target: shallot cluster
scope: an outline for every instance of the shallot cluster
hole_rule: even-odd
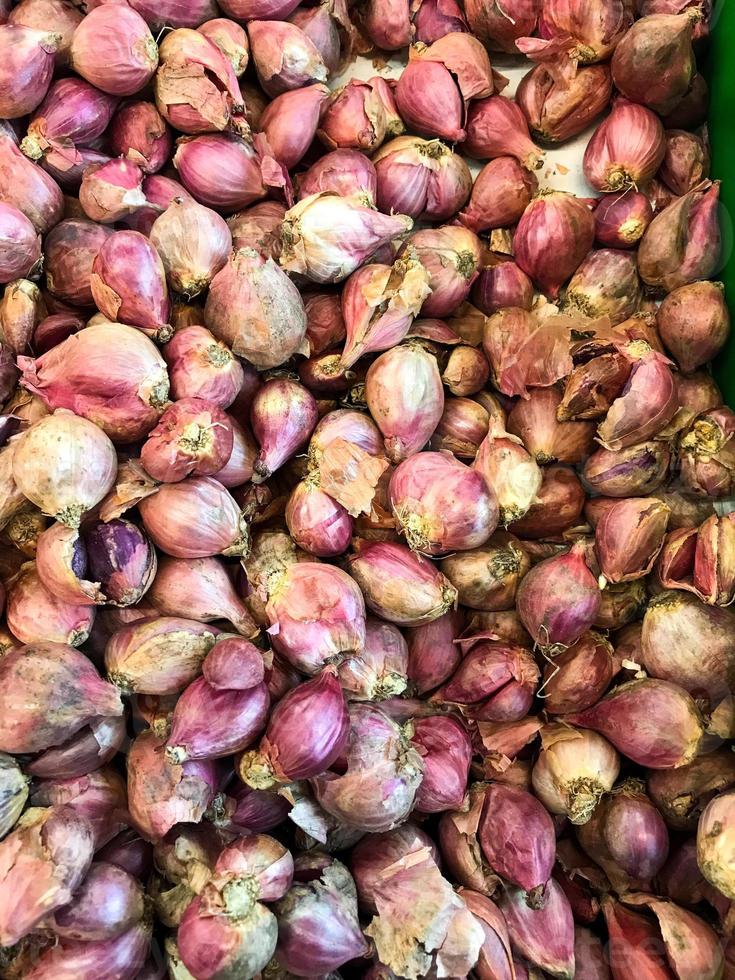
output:
[[[709,366],[729,341],[717,183],[710,172],[706,84],[696,65],[706,51],[711,5],[705,0],[325,0],[317,4],[288,0],[0,0],[0,879],[0,975],[18,980],[224,980],[471,978],[475,980],[718,980],[735,976],[735,705],[735,423]],[[551,166],[546,152],[588,132],[583,158]],[[577,194],[556,179],[576,166]]]

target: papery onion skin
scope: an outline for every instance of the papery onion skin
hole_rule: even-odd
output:
[[[227,346],[216,338],[206,327],[194,325],[177,331],[163,350],[168,367],[172,399],[195,397],[213,402],[224,409],[233,402],[243,387],[244,379],[244,368]]]
[[[130,874],[112,864],[98,861],[92,864],[84,881],[75,895],[73,906],[63,906],[55,911],[52,917],[53,929],[56,935],[69,939],[88,940],[101,940],[113,938],[132,926],[142,918],[144,909],[142,888]]]
[[[290,533],[297,545],[315,556],[325,558],[334,557],[345,552],[351,540],[354,527],[353,519],[344,507],[307,479],[298,484],[293,490],[286,507],[285,518]]]
[[[135,94],[151,80],[158,64],[158,51],[157,46],[142,17],[128,6],[109,8],[103,5],[90,11],[75,31],[70,50],[70,62],[75,71],[95,86],[113,95],[126,96]]]
[[[466,790],[472,753],[471,741],[463,725],[455,719],[436,716],[417,720],[414,725],[415,729],[411,741],[423,756],[424,766],[424,775],[416,795],[416,808],[419,812],[431,813],[454,809],[462,803]]]
[[[8,14],[6,22],[44,31],[50,22],[54,23],[55,33],[60,35],[55,56],[56,67],[60,67],[68,64],[69,50],[74,32],[83,18],[83,14],[66,0],[22,0]]]
[[[12,140],[4,136],[0,140],[0,173],[3,183],[1,198],[6,204],[14,206],[26,216],[40,234],[47,234],[63,218],[63,196],[59,187],[43,170],[24,156],[18,149]]]
[[[664,115],[673,109],[689,88],[695,69],[691,40],[692,21],[687,15],[664,15],[645,16],[635,22],[614,52],[611,65],[615,86],[632,102],[641,103]],[[662,71],[660,65],[665,65],[666,69]]]
[[[306,443],[313,431],[318,419],[316,402],[312,395],[301,385],[287,378],[273,378],[260,387],[256,393],[251,406],[251,427],[260,449],[254,464],[253,482],[260,483],[269,478],[280,466]]]
[[[641,578],[649,572],[662,545],[668,522],[669,508],[659,501],[646,498],[628,498],[612,505],[600,519],[595,530],[596,551],[602,573],[608,581],[616,583]]]
[[[533,285],[529,277],[512,260],[483,268],[472,288],[472,301],[488,316],[508,306],[530,310],[533,302]]]
[[[546,901],[543,907],[537,910],[530,909],[525,902],[521,889],[509,888],[500,896],[499,905],[507,923],[512,946],[531,963],[561,980],[571,980],[575,975],[574,944],[574,922],[569,902],[556,879],[549,879],[546,890]]]
[[[641,442],[622,450],[613,451],[602,448],[593,453],[585,463],[583,475],[586,484],[597,493],[613,497],[625,497],[644,494],[658,489],[665,481],[671,461],[671,454],[664,442]]]
[[[61,35],[35,29],[18,24],[8,23],[0,26],[0,49],[5,70],[10,76],[0,99],[0,117],[7,119],[19,118],[34,110],[46,95],[53,72],[55,53],[61,40]]]
[[[150,233],[150,241],[160,255],[169,283],[173,289],[189,297],[196,296],[208,286],[214,277],[226,263],[232,248],[232,237],[224,219],[215,212],[192,201],[175,199],[169,207],[154,223]]]
[[[615,192],[628,187],[634,187],[647,183],[656,173],[663,160],[666,150],[663,127],[658,117],[647,108],[622,100],[614,102],[612,113],[598,127],[587,145],[584,157],[584,171],[587,182],[596,190],[606,192]]]
[[[561,287],[577,268],[584,257],[591,248],[594,240],[594,217],[585,204],[573,196],[559,192],[549,192],[534,199],[526,209],[518,224],[514,237],[515,258],[521,268],[553,299],[557,296]]]
[[[584,730],[575,730],[570,728],[561,730],[557,739],[551,732],[547,735],[533,769],[532,780],[534,791],[551,813],[567,816],[574,825],[586,824],[600,802],[601,797],[612,789],[620,770],[620,760],[618,754],[609,742],[597,733]]]
[[[467,116],[466,135],[463,148],[466,153],[476,159],[490,159],[508,155],[515,156],[528,170],[538,170],[543,164],[543,153],[535,146],[530,137],[526,118],[518,105],[506,97],[499,95],[492,95],[488,98],[475,100],[470,105]]]
[[[7,283],[15,279],[29,275],[35,268],[41,257],[40,238],[28,218],[18,209],[10,205],[0,202],[0,282]]]
[[[682,371],[691,372],[713,359],[726,343],[730,333],[730,318],[720,284],[704,281],[681,286],[669,293],[662,302],[657,313],[657,324],[664,344],[676,359]]]
[[[562,71],[560,78],[552,60],[549,64],[542,63],[533,68],[521,79],[514,98],[527,119],[534,138],[544,143],[563,143],[582,133],[605,109],[609,103],[612,92],[612,80],[609,64],[579,65],[574,78],[567,78]]]
[[[121,748],[127,735],[125,718],[121,716],[113,716],[105,718],[94,718],[69,739],[59,745],[47,749],[28,764],[28,772],[39,778],[64,779],[72,778],[89,773],[108,763]]]
[[[68,219],[61,222],[50,232],[45,241],[45,268],[48,288],[52,294],[62,301],[77,306],[92,306],[93,300],[90,285],[90,279],[93,261],[102,244],[114,233],[109,228],[86,220]]]
[[[606,195],[595,210],[595,232],[597,240],[603,245],[610,248],[632,248],[639,242],[653,218],[653,210],[647,196],[637,191],[629,189],[616,194]]]

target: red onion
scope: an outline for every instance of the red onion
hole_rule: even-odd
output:
[[[561,395],[556,388],[531,388],[528,393],[528,398],[517,401],[509,413],[507,423],[508,431],[522,439],[525,446],[539,464],[558,462],[574,464],[582,462],[590,453],[594,436],[594,428],[591,423],[557,421],[557,411],[561,402]]]
[[[39,752],[64,741],[85,725],[101,716],[116,717],[122,715],[122,705],[114,688],[100,678],[90,661],[71,647],[53,643],[43,642],[19,648],[6,654],[0,663],[3,682],[2,726],[0,730],[0,750],[21,753]],[[22,702],[15,691],[24,690]],[[69,697],[69,685],[73,685],[73,697]]]
[[[394,2],[394,0],[369,0],[365,7],[364,16],[364,28],[368,36],[377,48],[387,51],[395,51],[406,47],[411,43],[413,36],[409,5],[404,2]]]
[[[222,409],[201,399],[180,399],[165,410],[157,426],[149,435],[141,450],[141,462],[151,476],[156,480],[164,482],[177,482],[192,474],[199,476],[215,475],[225,464],[231,455],[233,444],[233,433],[226,414]]]
[[[349,721],[346,702],[334,669],[327,668],[316,677],[300,684],[282,698],[272,710],[259,750],[244,753],[238,765],[238,772],[245,783],[255,789],[267,789],[276,783],[311,778],[327,770],[342,754],[346,746],[349,732]]]
[[[102,769],[78,778],[66,780],[45,780],[36,785],[31,797],[31,803],[35,806],[50,806],[67,805],[86,818],[92,827],[95,850],[99,849],[116,835],[124,827],[120,817],[126,806],[125,780],[112,769]]]
[[[328,974],[349,961],[365,955],[368,947],[359,925],[354,882],[346,868],[339,862],[334,860],[317,876],[294,884],[286,896],[276,906],[278,921],[278,962],[290,973],[300,976],[316,971],[320,975]]]
[[[688,90],[695,71],[694,57],[691,46],[692,20],[687,14],[675,15],[655,14],[640,18],[631,27],[616,48],[612,60],[613,79],[617,88],[630,101],[640,103],[664,115],[672,110]],[[662,72],[661,65],[667,68]]]
[[[180,558],[200,558],[220,554],[231,555],[240,554],[247,549],[247,528],[244,518],[231,495],[216,479],[208,477],[190,477],[180,483],[162,485],[155,494],[140,501],[139,505],[144,525],[156,545],[170,555]]]
[[[169,370],[172,398],[177,399],[190,397],[201,398],[225,409],[233,402],[242,387],[244,379],[243,367],[225,344],[217,340],[209,330],[202,326],[190,326],[177,331],[163,351]]]
[[[575,975],[574,956],[574,924],[568,900],[556,880],[550,879],[546,887],[546,901],[543,907],[537,910],[529,908],[520,889],[508,888],[501,896],[499,904],[506,921],[513,948],[536,966],[556,977],[570,979]]]
[[[565,647],[575,642],[592,625],[599,609],[600,599],[599,588],[585,561],[583,543],[573,545],[569,552],[548,559],[535,566],[522,581],[518,591],[517,608],[524,625],[537,643],[552,648],[558,646]]]
[[[464,345],[460,345],[454,348],[450,354],[445,368],[442,374],[442,380],[450,392],[461,399],[460,404],[467,404],[463,396],[476,394],[484,389],[489,379],[490,369],[484,353],[476,348]],[[489,413],[479,405],[479,412],[475,412],[470,427],[482,417],[483,422],[479,423],[481,430]],[[461,427],[460,416],[447,407],[453,402],[447,402],[445,406],[443,426],[446,430],[448,411]],[[468,420],[473,406],[468,406]],[[438,430],[443,427],[441,422]]]
[[[105,227],[89,221],[79,220],[65,220],[52,229],[45,241],[45,268],[47,285],[50,292],[61,301],[76,306],[89,306],[93,304],[90,282],[93,261],[102,244],[114,233]]]
[[[187,558],[175,558],[162,556],[149,593],[149,599],[162,615],[177,617],[181,616],[201,622],[208,622],[220,619],[228,620],[244,636],[253,636],[257,629],[244,602],[239,597],[222,562],[215,557]]]
[[[594,217],[585,204],[573,196],[560,192],[548,192],[537,197],[529,204],[519,222],[514,237],[515,256],[519,266],[553,299],[557,296],[561,287],[578,267],[584,256],[591,248],[594,240]]]
[[[694,703],[683,689],[667,681],[646,678],[629,682],[615,689],[593,707],[568,717],[568,721],[598,731],[610,740],[616,748],[632,760],[653,769],[675,768],[688,762],[696,755],[703,732],[702,720]]]
[[[235,250],[250,247],[256,249],[266,258],[270,257],[277,260],[281,252],[280,233],[280,224],[285,214],[285,206],[275,201],[266,201],[255,205],[229,218],[228,222],[233,238],[233,246]]]
[[[408,677],[417,690],[419,694],[427,693],[440,685],[454,672],[461,658],[460,649],[453,643],[460,630],[461,617],[457,612],[450,611],[428,623],[408,630],[406,636],[408,647]]]
[[[729,856],[729,833],[731,832],[733,792],[728,791],[712,799],[702,812],[697,829],[697,857],[700,870],[706,879],[728,898],[732,898],[735,893],[735,881]]]
[[[646,183],[656,173],[664,158],[666,150],[663,127],[657,115],[642,106],[618,99],[606,120],[598,126],[587,146],[584,157],[584,172],[588,183],[598,191],[612,192]]]
[[[360,589],[347,574],[335,566],[302,560],[272,576],[268,584],[268,599],[265,610],[270,626],[271,642],[278,653],[302,672],[313,674],[336,658],[359,651],[364,643],[364,604]],[[314,601],[319,602],[320,616],[316,621],[313,615]]]
[[[111,321],[127,323],[163,340],[170,336],[169,316],[170,306],[164,267],[153,243],[139,232],[123,230],[114,233],[103,243],[93,261],[90,285],[94,300],[101,313]]]
[[[236,354],[249,360],[260,370],[280,365],[299,349],[303,343],[306,329],[306,315],[301,297],[296,287],[270,258],[266,259],[249,247],[238,251],[214,277],[206,302],[205,315],[210,328],[217,338],[227,343]]]
[[[472,289],[472,301],[488,316],[508,306],[530,310],[533,299],[533,286],[527,275],[512,261],[503,261],[496,265],[486,266],[482,269]]]
[[[658,433],[672,418],[678,406],[676,383],[667,360],[658,352],[647,350],[633,365],[630,375],[621,395],[613,401],[604,420],[598,428],[598,439],[605,448],[615,450],[624,449],[650,438]]]
[[[439,860],[435,845],[430,837],[411,823],[406,823],[395,829],[381,834],[365,836],[352,850],[350,868],[355,880],[360,908],[366,912],[377,913],[376,896],[381,887],[381,878],[386,870],[396,863],[414,854],[428,851],[431,855],[431,859],[438,864]]]
[[[28,347],[35,330],[43,304],[41,293],[37,286],[28,280],[20,279],[8,285],[0,302],[0,326],[5,347],[14,353],[22,354]]]
[[[166,35],[160,43],[160,63],[156,74],[154,86],[157,108],[168,122],[181,132],[192,134],[225,130],[229,125],[237,129],[239,121],[236,117],[243,113],[243,104],[235,73],[229,61],[215,44],[199,32],[188,28],[179,28]]]
[[[465,125],[466,107],[470,99],[482,99],[492,95],[494,87],[491,66],[485,49],[480,40],[466,33],[451,32],[425,48],[412,48],[409,63],[399,77],[395,90],[396,103],[400,114],[406,124],[420,135],[429,138],[437,137],[452,142],[463,140],[466,135]]]
[[[588,839],[594,843],[590,850],[600,847],[607,850],[605,857],[613,863],[609,874],[619,876],[618,869],[634,879],[647,883],[662,869],[668,855],[669,841],[667,829],[659,812],[642,790],[642,786],[636,780],[630,780],[620,786],[600,804],[591,824],[580,837],[580,841],[586,848]]]
[[[224,220],[215,212],[192,201],[176,199],[154,223],[150,233],[150,241],[160,255],[169,282],[173,289],[189,297],[196,296],[207,287],[229,258],[232,241],[230,232]]]
[[[67,0],[21,0],[8,14],[6,22],[45,32],[50,22],[54,27],[54,34],[58,34],[60,39],[56,48],[55,59],[56,66],[60,67],[67,64],[71,42],[75,30],[83,18],[83,14]]]
[[[465,225],[477,233],[491,229],[513,225],[519,220],[537,189],[538,183],[534,174],[522,167],[514,157],[498,157],[485,166],[476,179],[472,189],[472,194],[468,208],[461,214],[460,219]]]
[[[466,790],[472,753],[470,738],[462,724],[453,718],[440,716],[432,716],[427,718],[419,719],[414,723],[414,732],[411,741],[423,758],[424,776],[417,792],[415,805],[418,812],[434,813],[461,807]]]
[[[534,137],[544,142],[555,143],[564,142],[582,133],[604,110],[610,102],[612,91],[612,80],[609,66],[605,64],[582,65],[570,78],[570,72],[558,66],[556,53],[552,49],[545,53],[534,53],[534,60],[541,62],[521,79],[516,92],[516,101],[526,118]]]
[[[346,340],[340,363],[343,368],[350,368],[363,354],[392,348],[403,340],[415,317],[430,294],[429,272],[410,249],[404,257],[389,265],[371,263],[353,273],[343,289],[341,303],[346,332]]]
[[[142,918],[144,909],[142,888],[134,878],[121,868],[103,861],[92,864],[74,899],[74,904],[57,908],[52,917],[52,927],[55,934],[67,939],[86,940],[99,940],[110,939],[120,935]]]
[[[585,464],[583,474],[585,482],[593,491],[612,497],[625,497],[648,493],[660,487],[666,478],[671,460],[670,450],[663,442],[642,442],[625,449],[617,451],[601,449],[591,455]]]
[[[436,359],[418,344],[410,342],[382,354],[371,366],[366,377],[366,401],[385,439],[386,454],[394,462],[399,462],[421,449],[431,437],[441,417],[444,405],[444,396]]]
[[[499,511],[499,523],[504,526],[522,517],[535,499],[542,482],[542,476],[539,467],[523,446],[520,439],[505,432],[499,423],[493,423],[490,430],[480,446],[472,466],[481,473],[497,500]]]
[[[230,63],[236,76],[240,78],[246,70],[249,60],[249,43],[245,30],[233,20],[222,17],[215,17],[207,20],[196,29],[220,49]],[[213,4],[212,13],[216,10]]]
[[[103,91],[116,96],[132,95],[141,90],[152,78],[158,64],[158,51],[157,46],[143,18],[134,10],[126,5],[110,7],[103,5],[90,11],[74,32],[70,52],[70,62],[75,71],[85,79]]]
[[[0,117],[4,119],[18,118],[32,112],[39,104],[46,94],[53,74],[55,54],[62,40],[61,35],[47,32],[47,26],[39,30],[16,23],[8,23],[0,26],[0,62],[5,73],[0,98]]]
[[[581,711],[594,705],[606,691],[613,677],[613,646],[599,634],[588,631],[580,639],[561,653],[546,667],[543,684],[539,693],[544,699],[544,707],[549,713],[565,715],[570,712]]]
[[[410,546],[421,553],[440,554],[449,551],[470,549],[482,545],[496,528],[498,517],[497,502],[481,474],[470,469],[452,457],[441,453],[420,453],[411,457],[399,465],[391,478],[389,491],[394,514]],[[472,505],[464,506],[460,503],[463,498],[472,501]],[[448,496],[447,487],[453,488]]]
[[[344,553],[348,547],[352,537],[354,521],[344,507],[328,495],[308,478],[295,486],[286,508],[285,517],[289,532],[297,545],[316,557],[332,557]]]
[[[476,35],[492,50],[498,50],[514,54],[517,52],[515,41],[520,37],[532,34],[536,25],[539,9],[538,0],[494,0],[489,4],[478,3],[477,0],[470,0],[465,6],[465,13],[472,33]]]
[[[373,159],[377,175],[377,206],[386,213],[399,212],[418,218],[433,220],[447,220],[459,210],[468,198],[472,185],[471,175],[464,160],[437,140],[428,141],[413,137],[403,136],[393,140],[381,148]]]
[[[237,903],[233,894],[231,911],[228,903],[210,909],[207,905],[207,896],[196,897],[187,908],[179,926],[178,941],[183,967],[189,974],[189,967],[201,976],[256,975],[263,969],[272,956],[276,946],[277,926],[275,917],[265,906],[257,902]]]
[[[250,20],[248,24],[248,32],[253,62],[262,88],[272,98],[286,91],[299,88],[310,83],[326,81],[329,72],[316,46],[306,33],[294,24],[282,21]]]
[[[256,393],[251,408],[251,423],[253,433],[260,446],[260,452],[254,464],[255,473],[253,479],[255,483],[263,482],[301,447],[307,442],[317,422],[317,411],[315,399],[304,387],[289,379],[274,379],[265,383]]]
[[[543,159],[542,152],[534,144],[530,138],[526,118],[520,108],[512,100],[500,95],[492,95],[489,97],[476,100],[470,105],[467,116],[466,135],[463,145],[463,150],[472,157],[479,159],[492,159],[505,156],[513,156],[528,170],[538,170],[542,165]]]
[[[386,542],[376,542],[363,547],[349,559],[349,572],[357,581],[364,594],[366,605],[376,614],[397,625],[420,626],[432,621],[445,613],[456,602],[456,590],[429,560],[418,557],[403,545]]]
[[[202,665],[204,678],[211,687],[217,690],[248,690],[258,685],[265,677],[265,667],[262,652],[250,642],[242,638],[231,636],[220,640],[210,652]]]
[[[40,355],[46,353],[53,347],[84,327],[85,323],[83,318],[74,313],[58,313],[44,318],[35,328],[33,334],[33,349]]]
[[[350,79],[344,87],[333,95],[321,115],[318,134],[323,143],[331,150],[353,148],[368,152],[376,150],[384,141],[389,128],[384,104],[381,97],[381,88],[370,80]]]
[[[189,619],[170,617],[150,617],[132,623],[114,633],[105,650],[105,664],[109,678],[124,692],[161,695],[179,693],[200,674],[202,661],[214,645],[215,633],[205,625]]]
[[[124,717],[120,716],[95,718],[67,740],[59,745],[47,749],[28,764],[28,772],[40,778],[67,779],[90,773],[109,762],[121,748],[126,737],[126,725]]]
[[[601,797],[612,789],[620,770],[619,755],[606,739],[593,732],[568,728],[558,725],[543,730],[542,749],[533,769],[532,780],[535,793],[551,813],[567,816],[573,824],[586,824],[600,803]]]
[[[637,244],[645,232],[653,217],[653,211],[647,197],[643,194],[632,189],[628,189],[619,193],[605,196],[595,210],[595,234],[598,241],[609,248],[628,248]]]
[[[227,213],[243,208],[266,196],[269,186],[282,187],[285,178],[278,167],[274,169],[258,147],[235,135],[214,133],[207,133],[196,137],[179,139],[173,162],[185,187],[200,203]]]
[[[357,150],[345,149],[337,149],[319,158],[298,180],[298,196],[299,200],[314,194],[325,192],[337,194],[341,196],[357,196],[372,204],[377,194],[377,181],[376,170],[372,162]],[[310,296],[305,299],[308,311]],[[315,294],[314,298],[323,297],[323,294]]]
[[[253,790],[243,784],[232,789],[232,794],[226,798],[225,805],[226,814],[220,825],[237,833],[259,833],[273,829],[284,821],[290,809],[289,803],[281,796],[274,792]]]
[[[486,787],[484,808],[479,830],[479,838],[484,855],[493,869],[513,884],[524,890],[529,908],[542,908],[545,889],[551,886],[549,880],[554,859],[555,837],[551,818],[539,801],[528,792],[509,785],[495,782]]]
[[[2,198],[5,204],[17,208],[33,225],[37,232],[45,234],[58,224],[62,217],[64,204],[62,193],[57,183],[40,168],[21,153],[15,143],[4,135],[0,140],[0,172],[3,182]]]
[[[27,135],[22,142],[21,149],[31,160],[37,160],[47,155],[74,162],[76,145],[84,146],[92,143],[103,134],[110,122],[118,100],[102,92],[86,82],[75,78],[65,78],[54,83],[29,123]]]
[[[341,822],[370,833],[386,831],[403,822],[414,805],[416,794],[422,781],[423,765],[420,755],[410,745],[399,727],[374,705],[367,703],[356,703],[350,708],[350,725],[346,756],[346,771],[341,775],[324,771],[311,782],[317,800],[324,809]]]
[[[490,420],[487,410],[472,398],[453,398],[446,401],[444,412],[430,443],[432,449],[449,451],[461,458],[473,459],[489,429]],[[458,380],[460,388],[466,380],[469,387],[469,379],[478,363],[468,352],[478,353],[475,348],[455,348],[456,351],[465,349],[468,353],[468,357],[464,364],[458,364],[459,371]],[[454,384],[447,384],[450,391]],[[468,371],[462,371],[466,365]],[[450,360],[447,369],[452,365]]]
[[[44,917],[69,901],[83,879],[92,861],[93,851],[92,829],[88,820],[67,806],[54,806],[47,809],[31,808],[25,819],[0,845],[0,872],[5,900],[0,906],[0,940],[3,946],[11,946],[33,930]]]
[[[28,787],[29,781],[22,771],[17,761],[12,756],[1,753],[0,758],[0,837],[4,837],[13,829],[25,807],[29,792]]]
[[[260,117],[258,127],[264,134],[269,148],[276,160],[285,167],[291,168],[300,162],[314,140],[325,105],[329,97],[329,91],[324,84],[315,84],[280,94],[268,104]],[[318,188],[326,190],[331,188]]]
[[[685,486],[688,490],[714,497],[728,495],[732,479],[730,459],[730,441],[734,432],[733,425],[735,421],[730,410],[723,406],[702,414],[693,421],[681,438],[679,447],[682,479]]]
[[[94,221],[109,224],[120,220],[142,208],[147,203],[142,188],[143,173],[137,165],[121,159],[99,164],[90,165],[84,172],[79,191],[79,201],[86,216]]]
[[[624,582],[643,577],[650,571],[663,543],[669,516],[669,508],[658,500],[646,498],[628,498],[614,503],[603,515],[597,524],[595,532],[595,545],[602,575],[610,583]]]
[[[408,653],[406,642],[398,629],[391,625],[369,617],[366,623],[365,643],[360,653],[345,660],[338,668],[340,683],[353,700],[381,700],[401,694],[407,687]]]
[[[127,761],[129,810],[133,821],[145,838],[154,841],[159,840],[176,824],[182,822],[198,823],[215,795],[215,767],[213,762],[189,762],[179,765],[168,762],[163,751],[163,742],[150,730],[137,736],[130,748]]]
[[[41,259],[40,238],[32,224],[21,211],[10,205],[0,202],[0,283],[7,283],[20,277],[24,277],[34,272]]]
[[[441,566],[442,571],[457,589],[460,603],[470,608],[492,611],[509,608],[513,605],[518,584],[530,567],[528,557],[516,538],[500,531],[492,537],[483,548],[448,557],[443,560]]]
[[[269,705],[269,696],[265,684],[260,683],[244,691],[214,689],[204,678],[198,678],[188,686],[178,701],[173,713],[171,729],[167,744],[166,756],[169,761],[179,764],[187,760],[221,758],[243,750],[251,744],[264,728]]]
[[[449,33],[456,32],[469,31],[468,26],[462,11],[457,3],[452,0],[420,0],[418,8],[413,15],[412,19],[416,40],[426,44],[430,44]]]
[[[659,173],[660,179],[677,195],[686,194],[709,176],[709,151],[706,142],[695,134],[675,129],[666,131],[666,152]]]
[[[657,323],[663,343],[676,359],[682,371],[691,372],[713,359],[726,343],[730,330],[730,318],[720,284],[708,282],[694,282],[675,289],[666,296],[657,313]]]
[[[329,193],[318,193],[300,201],[286,213],[281,229],[282,251],[281,264],[286,271],[301,273],[311,280],[320,283],[339,282],[346,278],[379,248],[410,230],[413,220],[405,215],[385,215],[353,199]]]
[[[147,174],[153,174],[162,168],[170,156],[172,147],[172,140],[170,132],[164,120],[154,105],[150,102],[138,101],[123,106],[115,115],[110,128],[110,141],[113,152],[137,165]]]

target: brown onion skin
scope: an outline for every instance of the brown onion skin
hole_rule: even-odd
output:
[[[730,319],[720,284],[704,281],[681,286],[668,294],[657,311],[657,323],[662,340],[684,372],[692,372],[714,358],[727,341],[730,331]]]
[[[708,754],[699,756],[686,765],[673,770],[649,771],[647,775],[648,791],[672,831],[695,831],[700,815],[710,800],[735,785],[735,762],[727,747],[723,746]]]
[[[534,388],[529,390],[527,398],[518,400],[508,414],[507,430],[522,439],[526,447],[539,464],[555,463],[578,464],[589,456],[592,449],[594,436],[594,424],[587,422],[557,422],[557,410],[561,402],[561,394],[555,388]]]
[[[550,539],[558,537],[568,530],[580,523],[585,497],[584,487],[571,467],[559,465],[552,465],[542,468],[543,481],[535,499],[524,516],[508,525],[509,530],[523,539]]]
[[[562,143],[580,134],[603,112],[609,103],[612,93],[612,81],[609,64],[581,65],[572,79],[555,78],[553,73],[543,64],[538,64],[521,79],[516,92],[516,102],[522,110],[534,137],[543,143]]]
[[[691,21],[686,14],[678,15],[653,15],[637,20],[617,47],[612,58],[612,71],[615,84],[625,97],[634,102],[641,103],[662,114],[670,112],[687,92],[695,71],[694,57],[691,46]],[[666,64],[667,70],[661,73],[659,64]]]
[[[104,226],[85,220],[66,220],[57,225],[45,239],[45,262],[48,288],[58,299],[76,306],[91,306],[93,302],[90,284],[93,261],[100,248],[114,232]]]
[[[602,697],[612,681],[614,670],[612,645],[600,634],[591,631],[584,634],[579,640],[556,657],[545,669],[544,680],[540,693],[545,709],[553,714],[561,715],[586,709],[594,704]]]

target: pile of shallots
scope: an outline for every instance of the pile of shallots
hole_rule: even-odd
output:
[[[731,329],[722,289],[717,182],[709,179],[706,84],[695,64],[707,47],[709,0],[572,0],[181,0],[0,0],[0,750],[0,975],[11,980],[360,980],[471,978],[475,980],[717,980],[735,977],[735,706],[735,513],[713,503],[735,497],[735,420],[708,368]],[[545,149],[583,135],[587,198],[556,190]],[[518,64],[528,58],[515,96],[497,66]],[[355,55],[374,59],[374,77],[357,78]]]

